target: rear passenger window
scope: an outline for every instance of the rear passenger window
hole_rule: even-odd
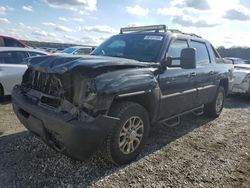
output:
[[[0,47],[4,47],[5,46],[4,41],[2,37],[0,37]]]
[[[0,55],[0,63],[3,64],[25,64],[26,62],[25,60],[27,56],[24,52],[1,52]]]
[[[207,48],[205,43],[196,41],[191,41],[191,47],[196,49],[197,53],[197,64],[209,64],[210,62],[210,60]]]
[[[187,48],[188,48],[188,44],[186,40],[182,40],[178,39],[174,41],[170,44],[170,46],[168,50],[167,56],[171,57],[172,59],[171,67],[172,66],[179,66],[180,64],[180,57],[182,49]]]
[[[220,58],[219,54],[215,48],[211,45],[211,47],[213,51],[214,55],[216,58]]]
[[[23,47],[20,43],[13,39],[7,38],[4,39],[5,43],[5,46],[8,47]]]

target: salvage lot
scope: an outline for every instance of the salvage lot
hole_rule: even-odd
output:
[[[107,186],[113,186],[113,187],[149,185],[153,186],[186,187],[250,187],[250,100],[245,97],[235,96],[227,99],[224,110],[220,117],[216,119],[209,119],[204,116],[196,117],[193,115],[189,115],[182,118],[182,123],[175,127],[171,128],[160,125],[152,128],[151,134],[148,143],[137,161],[133,162],[132,164],[120,167],[116,167],[108,163],[97,154],[88,161],[84,162],[75,161],[56,152],[49,148],[41,141],[28,133],[18,121],[13,112],[11,107],[11,103],[9,98],[0,104],[0,187],[27,187],[28,184],[32,187],[43,186],[52,187],[98,186],[102,187]]]

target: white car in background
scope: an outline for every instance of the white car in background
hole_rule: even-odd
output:
[[[240,58],[230,57],[226,57],[223,59],[231,60],[233,64],[245,64],[244,60]]]
[[[232,89],[232,93],[237,93],[250,95],[250,64],[235,64],[234,67],[234,81]]]
[[[60,52],[56,53],[53,54],[58,55],[65,55],[69,54],[74,55],[86,55],[90,54],[93,49],[93,47],[76,46],[75,46],[74,46],[67,48]]]
[[[40,51],[33,49],[29,48],[9,47],[0,47],[0,98],[1,98],[5,95],[10,95],[13,88],[16,84],[20,84],[22,80],[22,77],[27,68],[26,58],[37,56],[44,55],[48,55],[46,52]]]

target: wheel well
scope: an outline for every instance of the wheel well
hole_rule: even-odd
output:
[[[147,93],[147,94],[132,96],[128,97],[116,98],[113,102],[111,106],[119,102],[124,101],[128,101],[137,103],[144,107],[148,113],[150,121],[151,122],[153,120],[156,113],[157,105],[156,106],[153,99],[152,101],[152,95],[149,94],[151,93]]]
[[[226,96],[228,93],[228,79],[223,79],[221,80],[220,81],[219,86],[222,86],[224,88]]]

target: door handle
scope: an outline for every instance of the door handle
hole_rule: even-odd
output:
[[[196,72],[192,72],[190,75],[190,77],[193,77],[191,78],[196,77]]]

